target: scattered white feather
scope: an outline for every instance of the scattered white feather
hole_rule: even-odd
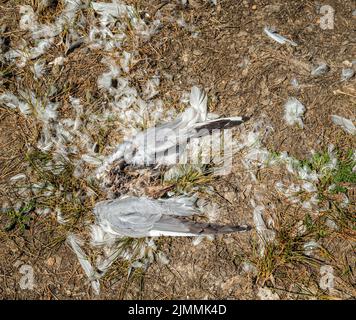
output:
[[[285,108],[285,112],[284,117],[288,125],[292,125],[297,124],[302,128],[304,127],[303,120],[302,122],[302,117],[305,111],[305,107],[304,106],[300,101],[295,98],[289,98],[287,102],[284,107]]]
[[[291,81],[291,85],[296,89],[298,89],[300,85],[299,86],[299,82],[298,79],[294,77]]]
[[[260,299],[261,300],[278,300],[280,299],[278,294],[277,293],[273,293],[270,288],[266,287],[263,287],[259,288],[257,295]]]
[[[91,232],[91,245],[96,246],[112,246],[118,238],[114,236],[109,233],[105,232],[99,225],[95,224],[94,224],[90,226]]]
[[[19,174],[18,174],[14,176],[13,175],[10,179],[10,181],[15,182],[25,179],[26,179],[26,175],[22,173],[21,173]]]
[[[37,18],[32,7],[29,5],[24,5],[19,7],[19,12],[21,16],[19,24],[20,30],[30,31],[34,32],[33,31],[37,30],[39,26],[38,25]]]
[[[169,264],[169,260],[166,255],[162,252],[158,252],[156,255],[156,257],[157,261],[164,265],[165,265]]]
[[[16,109],[19,105],[20,104],[19,100],[14,94],[7,92],[8,93],[1,94],[0,97],[0,103],[10,108],[11,109]]]
[[[98,158],[87,154],[83,154],[85,155],[81,155],[83,156],[81,157],[83,161],[94,166],[98,166],[102,165],[102,160],[101,160]]]
[[[355,73],[354,69],[350,68],[343,68],[341,74],[341,80],[343,81],[347,81],[351,79],[355,74]]]
[[[302,188],[306,191],[310,193],[316,192],[317,190],[317,188],[313,183],[309,182],[305,182],[304,184],[303,182]]]
[[[66,225],[64,224],[68,223],[68,219],[66,219],[64,218],[62,213],[60,209],[56,209],[56,215],[57,221],[59,224]]]
[[[266,241],[271,241],[273,240],[275,235],[273,231],[267,228],[263,218],[264,206],[259,205],[254,208],[253,213],[253,218],[256,229],[260,236]]]
[[[37,108],[37,117],[45,123],[47,123],[51,120],[55,120],[56,119],[58,114],[57,111],[59,105],[56,103],[54,103],[48,102],[45,106],[41,108]]]
[[[193,238],[192,242],[193,246],[197,246],[203,242],[205,240],[212,241],[214,240],[214,236],[210,234],[206,235],[203,235],[196,237]]]
[[[45,71],[45,61],[44,61],[39,60],[34,63],[33,68],[34,77],[36,80],[40,79],[43,75]]]
[[[272,39],[277,42],[281,44],[285,44],[287,43],[292,45],[293,46],[297,46],[297,43],[286,38],[282,36],[277,33],[276,32],[276,31],[271,28],[267,27],[265,27],[264,30],[265,34]]]
[[[354,135],[356,134],[356,128],[352,121],[348,119],[336,115],[333,115],[332,114],[331,119],[333,122],[335,124],[342,127],[347,133]]]
[[[308,242],[303,245],[304,252],[307,256],[311,256],[314,250],[315,250],[319,248],[321,248],[321,246],[315,241],[313,240]]]
[[[313,171],[309,168],[305,166],[301,167],[300,166],[297,170],[298,177],[302,180],[315,182],[318,181],[319,177],[319,175],[314,171]]]
[[[275,232],[272,230],[268,229],[263,218],[263,213],[265,209],[265,207],[261,205],[256,206],[254,200],[251,200],[251,203],[254,209],[253,210],[253,219],[257,233],[258,233],[260,242],[260,255],[263,256],[265,251],[265,243],[273,241],[275,237]]]
[[[114,95],[115,95],[117,89],[123,87],[119,82],[119,78],[121,71],[114,60],[112,59],[106,58],[101,61],[109,67],[109,71],[104,73],[100,76],[98,78],[97,83],[99,88],[107,89],[106,90],[110,93]],[[117,82],[117,86],[113,86],[113,82]]]
[[[316,208],[320,201],[317,194],[315,192],[312,197],[310,199],[303,202],[302,206],[304,209],[311,210]]]
[[[1,95],[0,96],[0,103],[2,103],[8,107],[12,109],[18,108],[20,112],[24,114],[25,115],[31,114],[32,112],[30,105],[28,103],[21,100],[11,93],[5,93]]]
[[[159,76],[156,76],[151,79],[147,80],[144,90],[144,92],[143,92],[147,100],[151,99],[152,98],[158,94],[158,90],[157,89],[160,83],[160,79]]]
[[[123,57],[120,60],[120,64],[122,69],[125,73],[129,73],[131,60],[132,56],[132,54],[128,52],[124,51],[123,53]]]
[[[36,46],[33,47],[29,49],[28,55],[28,59],[30,59],[32,60],[37,58],[44,54],[52,45],[54,40],[52,39],[54,38],[51,38],[47,39],[43,39],[38,41]]]
[[[329,227],[330,229],[334,230],[338,230],[339,228],[337,224],[333,220],[328,218],[329,219],[326,219],[325,225]]]
[[[78,237],[73,234],[69,234],[67,237],[67,242],[73,250],[77,257],[79,262],[83,269],[85,273],[91,282],[92,286],[93,289],[96,294],[99,294],[99,282],[96,278],[96,273],[92,265],[84,252],[81,247],[83,243]]]
[[[326,290],[331,291],[334,289],[334,270],[332,266],[328,265],[325,265],[320,267],[320,275],[321,277],[319,281],[319,286],[322,290]]]
[[[330,67],[325,63],[321,63],[313,69],[312,68],[311,75],[315,77],[323,75],[327,73],[330,69]]]
[[[251,263],[245,261],[245,262],[242,263],[241,266],[243,273],[247,274],[251,274],[255,275],[257,274],[257,270],[256,266]]]
[[[97,13],[106,17],[107,18],[110,16],[117,18],[119,18],[127,14],[129,6],[124,5],[116,2],[111,3],[95,2],[91,2],[91,4],[93,8]]]
[[[51,62],[48,64],[58,66],[63,66],[65,61],[65,58],[61,56],[60,56],[56,58]]]

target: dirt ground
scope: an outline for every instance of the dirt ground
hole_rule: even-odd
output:
[[[159,95],[166,108],[180,110],[181,94],[197,84],[206,90],[209,98],[209,111],[224,116],[249,116],[251,120],[233,132],[236,138],[250,130],[258,120],[273,128],[263,140],[264,147],[275,153],[287,152],[291,156],[301,160],[307,159],[311,151],[322,152],[332,143],[343,154],[356,148],[355,136],[348,134],[331,122],[330,115],[334,114],[356,120],[356,86],[355,77],[347,81],[340,81],[341,70],[355,60],[356,3],[351,0],[332,0],[324,2],[336,10],[334,30],[323,30],[320,26],[319,2],[309,0],[277,1],[218,0],[217,7],[206,1],[190,0],[186,7],[179,1],[157,1],[129,0],[146,20],[160,19],[161,27],[150,40],[137,46],[139,54],[131,71],[131,82],[139,91],[144,80],[156,74],[161,76]],[[216,177],[211,182],[215,192],[210,197],[217,205],[219,213],[215,221],[221,223],[255,225],[250,201],[256,194],[266,208],[265,218],[272,217],[280,247],[267,246],[264,259],[258,253],[259,238],[256,231],[220,236],[193,246],[191,238],[163,238],[158,240],[158,246],[170,260],[168,264],[153,263],[146,271],[136,270],[131,277],[127,277],[127,264],[118,260],[103,279],[100,297],[95,296],[75,256],[64,242],[65,227],[58,225],[53,213],[46,217],[34,214],[26,229],[4,230],[8,220],[3,212],[0,221],[0,297],[6,299],[261,299],[261,288],[268,288],[281,299],[356,299],[355,219],[352,226],[319,238],[324,249],[315,254],[313,263],[304,263],[303,259],[289,259],[288,250],[299,252],[302,241],[314,240],[314,233],[302,239],[294,235],[296,225],[305,218],[305,211],[299,206],[292,205],[272,188],[277,181],[293,182],[294,177],[282,168],[262,168],[256,172],[257,182],[251,182],[251,177],[239,160],[243,155],[236,154],[232,171],[228,176]],[[33,87],[27,68],[13,68],[7,73],[7,65],[1,63],[0,94],[8,90],[15,92],[18,87],[27,87],[39,92],[49,83],[56,82],[71,89],[58,92],[57,101],[68,101],[69,94],[84,98],[90,92],[89,104],[92,108],[103,104],[101,93],[96,84],[96,78],[106,69],[101,62],[101,52],[82,47],[68,55],[68,62],[60,74],[49,72],[40,86]],[[8,178],[22,172],[28,151],[38,138],[39,124],[13,110],[0,107],[1,182],[0,198],[3,206],[16,202],[16,197]],[[18,8],[10,1],[2,0],[0,8],[5,14],[0,21],[6,28],[3,33],[12,45],[20,38]],[[289,97],[295,97],[306,106],[303,129],[289,126],[285,123],[283,106]],[[321,265],[333,265],[335,274],[335,290],[329,293],[319,287]],[[280,34],[296,42],[298,46],[279,45],[263,33],[264,26],[275,26]],[[36,285],[33,290],[22,290],[19,285],[24,264],[33,267]],[[311,77],[311,70],[321,62],[327,63],[331,69],[325,76]],[[350,213],[355,212],[355,184],[351,183],[348,192]],[[119,140],[113,126],[107,134],[103,143],[104,153],[107,141]],[[55,46],[46,53],[46,61],[51,61],[63,47]],[[81,222],[93,214],[86,208],[77,220]],[[138,45],[129,41],[125,45],[125,51]],[[310,216],[318,222],[317,213],[312,211]],[[299,87],[292,85],[292,79],[297,79]],[[176,22],[184,18],[185,25]],[[70,230],[80,230],[77,225]],[[65,106],[60,112],[67,112]]]

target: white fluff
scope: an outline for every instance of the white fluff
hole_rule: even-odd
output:
[[[44,54],[52,45],[54,41],[53,38],[48,38],[50,39],[43,39],[37,42],[37,45],[29,49],[28,59],[30,59],[32,60],[37,58]]]
[[[39,26],[38,25],[37,18],[32,7],[29,5],[22,5],[24,6],[20,6],[19,11],[21,15],[19,26],[21,30],[30,31],[34,32],[33,31],[37,30]]]
[[[12,109],[18,108],[20,112],[24,114],[25,115],[31,114],[32,112],[30,105],[28,103],[21,100],[14,95],[14,94],[8,92],[1,95],[0,96],[0,103],[2,103],[8,107]]]
[[[297,46],[297,43],[286,38],[282,36],[277,33],[276,32],[276,31],[271,28],[267,27],[265,27],[264,30],[265,34],[272,39],[277,42],[281,44],[286,44],[286,43],[290,44],[294,46]]]
[[[328,65],[326,63],[322,63],[317,66],[311,71],[311,75],[316,77],[319,76],[326,74],[330,69]]]
[[[65,60],[65,58],[61,56],[60,56],[56,58],[51,62],[49,63],[50,65],[61,66],[64,64]]]
[[[158,252],[156,255],[156,257],[157,261],[164,265],[165,265],[169,264],[169,260],[166,255],[162,252]]]
[[[56,213],[57,221],[59,224],[64,225],[68,222],[68,221],[69,220],[64,218],[60,209],[56,209]]]
[[[317,189],[315,185],[309,182],[304,182],[302,186],[304,190],[310,193],[318,191],[317,190]]]
[[[278,300],[280,299],[278,294],[277,293],[273,293],[270,288],[266,287],[262,287],[264,288],[259,288],[257,295],[260,299],[261,300]]]
[[[132,54],[128,52],[124,51],[123,53],[123,57],[120,60],[120,64],[122,69],[125,73],[129,73],[130,68],[130,64],[132,56]]]
[[[18,57],[21,57],[21,66],[25,66],[27,59],[35,59],[42,55],[51,47],[54,42],[54,37],[61,33],[65,25],[73,22],[77,12],[82,4],[80,0],[64,0],[65,6],[63,11],[60,16],[56,19],[54,23],[46,25],[38,23],[37,17],[32,7],[28,5],[20,6],[20,12],[21,16],[20,21],[20,29],[31,32],[32,36],[36,43],[34,47],[24,48],[18,48]]]
[[[350,134],[355,135],[356,133],[356,128],[352,121],[348,119],[336,115],[332,115],[331,118],[331,119],[333,122],[335,124],[342,127],[344,131]]]
[[[20,103],[18,98],[13,94],[9,92],[7,92],[5,93],[0,95],[0,103],[10,108],[10,109],[14,109],[18,107]]]
[[[295,98],[289,98],[284,107],[285,108],[285,112],[284,117],[288,125],[292,125],[297,124],[302,128],[304,127],[303,120],[302,122],[302,117],[305,111],[305,107],[304,106],[300,101]]]
[[[355,74],[355,71],[351,68],[343,68],[341,74],[341,80],[344,81],[350,80]]]
[[[319,285],[322,290],[326,290],[331,291],[334,289],[334,270],[332,266],[328,265],[323,265],[325,266],[321,266],[320,270],[320,274],[321,278],[320,277]]]
[[[106,58],[102,60],[102,63],[104,63],[109,67],[109,71],[104,73],[99,77],[98,78],[97,83],[99,88],[105,89],[109,91],[109,93],[113,95],[117,92],[118,88],[123,87],[120,83],[118,78],[119,78],[121,71],[119,67],[118,67],[113,59]],[[117,80],[118,82],[117,88],[115,88],[112,85],[113,80]]]
[[[103,163],[102,162],[99,158],[86,154],[82,155],[82,160],[85,162],[94,166],[99,166]]]
[[[39,60],[35,62],[33,68],[34,77],[37,81],[39,79],[43,76],[45,69],[45,61],[44,61]]]
[[[315,208],[319,203],[320,202],[317,194],[315,192],[312,197],[308,200],[303,202],[302,207],[305,209],[310,210],[315,209]]]
[[[128,10],[128,6],[114,2],[112,3],[94,2],[90,2],[94,10],[99,14],[107,16],[111,16],[117,18],[121,17],[126,14],[127,14]]]
[[[144,89],[144,94],[147,100],[151,99],[152,98],[158,94],[158,90],[157,89],[160,83],[160,78],[157,76],[151,79],[147,80],[146,85]]]
[[[308,242],[303,245],[304,253],[309,256],[312,254],[313,250],[320,248],[322,247],[315,241],[313,240]]]

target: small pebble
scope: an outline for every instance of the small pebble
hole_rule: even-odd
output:
[[[46,264],[51,267],[55,264],[55,258],[51,257],[47,259]]]

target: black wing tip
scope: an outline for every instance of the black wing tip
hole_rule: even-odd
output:
[[[236,225],[234,226],[227,226],[226,228],[222,228],[221,232],[222,231],[223,233],[227,233],[244,232],[251,231],[252,227],[248,225]]]
[[[240,226],[235,226],[234,229],[238,232],[246,232],[252,230],[252,227],[248,225],[238,225]]]
[[[229,225],[224,225],[226,226],[211,224],[204,224],[202,225],[198,223],[195,223],[195,226],[199,225],[199,227],[201,227],[199,234],[229,234],[239,232],[245,232],[249,231],[253,228],[252,227],[247,225],[233,225],[235,226]]]

